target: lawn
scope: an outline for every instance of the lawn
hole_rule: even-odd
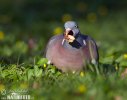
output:
[[[94,38],[97,43],[99,50],[99,57],[100,55],[99,64],[98,68],[99,72],[98,74],[95,69],[96,66],[91,65],[87,66],[86,70],[79,73],[63,73],[51,65],[47,65],[47,59],[43,55],[45,51],[46,44],[49,38],[52,36],[63,32],[63,22],[57,21],[49,21],[51,22],[41,21],[33,24],[29,27],[22,26],[22,27],[15,24],[12,26],[6,26],[0,29],[0,92],[0,98],[3,99],[12,99],[12,100],[18,96],[24,96],[25,99],[44,100],[126,100],[127,96],[127,65],[127,48],[126,50],[127,44],[127,25],[126,21],[127,15],[123,10],[123,12],[112,12],[107,15],[108,16],[100,17],[94,13],[89,14],[86,19],[75,19],[79,24],[80,29],[82,33],[89,35]]]

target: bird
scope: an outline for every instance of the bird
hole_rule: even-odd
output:
[[[50,38],[48,43],[47,44],[46,51],[45,55],[48,60],[48,64],[52,64],[56,66],[56,68],[62,71],[63,72],[79,72],[83,70],[88,64],[94,64],[94,65],[98,64],[99,59],[98,48],[95,41],[89,36],[81,33],[78,24],[74,21],[68,21],[64,23],[64,32],[62,34],[58,35],[56,35]]]

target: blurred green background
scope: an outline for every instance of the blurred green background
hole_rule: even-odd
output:
[[[62,1],[58,0],[47,1],[41,0],[10,0],[12,1],[6,0],[1,0],[0,3],[0,10],[1,8],[0,17],[0,25],[1,31],[5,32],[10,33],[15,30],[15,34],[16,33],[22,37],[24,37],[24,35],[39,37],[38,35],[42,35],[45,39],[45,37],[49,37],[52,33],[54,28],[58,26],[63,26],[63,23],[67,20],[74,20],[78,22],[81,27],[82,32],[87,33],[91,32],[94,32],[90,34],[96,34],[95,39],[97,34],[98,35],[103,34],[104,36],[100,36],[103,38],[107,32],[107,33],[111,35],[110,37],[108,36],[109,39],[116,30],[116,34],[125,35],[126,32],[124,28],[126,27],[126,23],[125,18],[127,17],[126,12],[126,7],[127,1],[125,0],[120,0],[122,1],[116,0],[88,0],[79,0],[81,1],[73,0],[66,0]],[[89,31],[86,26],[90,25],[98,28],[98,30],[90,29]],[[106,23],[108,19],[108,25],[104,26]],[[101,31],[103,27],[104,28],[103,31]],[[113,33],[110,31],[114,30]],[[110,39],[108,40],[113,40],[111,39]],[[82,22],[81,24],[79,23]]]
[[[50,37],[54,35],[63,33],[63,26],[65,21],[71,20],[75,20],[79,25],[80,29],[83,34],[87,34],[94,38],[97,42],[100,47],[106,46],[112,42],[113,46],[121,45],[121,47],[116,49],[120,49],[122,47],[126,46],[125,42],[127,38],[126,36],[127,32],[127,19],[126,21],[127,15],[126,11],[127,7],[127,1],[125,0],[120,0],[122,1],[116,0],[78,0],[80,1],[74,0],[62,0],[64,1],[56,0],[46,0],[48,1],[40,0],[7,0],[1,0],[0,3],[0,40],[1,48],[5,50],[0,50],[1,56],[7,57],[13,55],[17,52],[22,53],[20,52],[26,53],[26,54],[32,50],[33,49],[37,49],[35,50],[33,51],[38,51],[34,55],[40,54],[41,50],[43,52],[45,48],[45,46]],[[16,47],[17,45],[20,50],[14,50],[18,48]],[[22,46],[25,46],[22,51]],[[35,53],[32,51],[33,55]],[[6,45],[3,44],[5,43]],[[29,50],[30,47],[30,51]]]
[[[127,98],[126,94],[127,80],[120,77],[126,76],[127,58],[127,4],[127,0],[0,0],[0,90],[5,89],[15,89],[20,88],[27,89],[31,92],[29,93],[37,99],[34,100],[39,100],[40,98],[43,100],[49,100],[53,99],[55,100],[59,100],[63,97],[65,97],[69,100],[79,100],[83,98],[94,100],[94,99],[99,100],[105,99],[118,100],[123,100]],[[51,36],[63,33],[64,29],[63,24],[69,20],[73,20],[77,22],[81,31],[81,33],[89,35],[96,41],[99,49],[100,59],[100,65],[103,71],[100,76],[96,76],[94,72],[83,72],[78,75],[69,75],[63,74],[56,69],[52,66],[46,66],[46,59],[42,58],[45,51],[46,44]],[[112,67],[117,70],[115,74],[113,72]],[[61,90],[61,92],[58,91]]]

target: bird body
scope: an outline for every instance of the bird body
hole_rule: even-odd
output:
[[[92,62],[94,62],[98,61],[98,53],[96,45],[94,41],[89,36],[81,34],[78,30],[77,32],[79,32],[76,34],[75,35],[73,31],[70,32],[70,30],[65,37],[66,33],[59,35],[57,35],[51,38],[48,43],[46,51],[46,58],[52,63],[59,69],[63,71],[63,72],[74,71],[80,71],[84,68],[83,67]]]

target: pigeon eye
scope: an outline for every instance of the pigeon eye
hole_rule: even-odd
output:
[[[77,28],[76,24],[75,27]]]

